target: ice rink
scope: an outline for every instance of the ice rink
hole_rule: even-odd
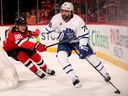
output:
[[[12,61],[15,65],[19,75],[19,84],[16,88],[4,91],[0,91],[0,96],[128,96],[128,72],[116,66],[105,61],[107,64],[103,66],[105,66],[108,72],[111,76],[112,78],[111,82],[121,91],[121,94],[116,94],[114,93],[115,89],[114,87],[104,81],[101,75],[85,60],[80,60],[76,54],[74,54],[69,58],[72,65],[76,73],[81,81],[82,87],[80,88],[74,88],[74,85],[73,87],[72,82],[64,72],[62,69],[61,65],[59,65],[57,61],[56,54],[51,52],[43,52],[45,53],[41,53],[41,54],[49,68],[56,70],[56,76],[50,76],[46,79],[40,79],[36,76],[28,69],[18,62]]]

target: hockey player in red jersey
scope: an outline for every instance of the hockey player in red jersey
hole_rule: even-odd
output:
[[[14,26],[10,27],[7,31],[6,29],[6,38],[4,42],[3,43],[3,47],[6,52],[8,55],[9,56],[13,58],[18,61],[22,62],[24,65],[25,66],[28,68],[39,77],[41,78],[45,77],[44,71],[47,74],[52,75],[56,74],[55,73],[55,71],[48,68],[47,69],[47,65],[44,62],[44,61],[38,52],[41,52],[46,51],[46,47],[45,45],[38,42],[37,42],[35,38],[39,35],[39,31],[38,30],[34,32],[33,31],[29,31],[27,26],[26,23],[25,18],[21,17],[17,17],[19,18],[16,18]],[[39,66],[39,68],[36,67]],[[43,71],[41,71],[42,69]],[[37,65],[34,65],[35,64]]]

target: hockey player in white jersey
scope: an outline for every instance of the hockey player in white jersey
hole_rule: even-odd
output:
[[[62,4],[60,11],[60,13],[59,13],[54,16],[53,17],[50,22],[47,26],[46,29],[46,33],[49,34],[50,34],[58,39],[60,42],[68,40],[67,41],[67,42],[60,43],[58,44],[57,53],[57,57],[60,64],[62,65],[63,69],[67,75],[71,78],[72,81],[74,86],[76,87],[80,87],[81,86],[80,81],[78,77],[74,71],[71,64],[68,59],[68,58],[71,54],[72,50],[77,49],[79,52],[79,58],[81,59],[85,59],[85,58],[94,65],[96,69],[102,73],[105,78],[105,81],[108,82],[111,78],[104,68],[104,64],[97,58],[94,52],[88,43],[89,35],[87,28],[84,22],[81,17],[77,16],[79,15],[74,14],[74,8],[73,4],[69,2],[66,2]],[[78,40],[75,40],[76,39]]]

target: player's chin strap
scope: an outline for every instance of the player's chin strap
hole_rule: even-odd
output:
[[[107,81],[116,89],[115,93],[120,94],[120,90],[110,81]],[[105,78],[103,74],[99,71],[97,70],[99,69],[96,69],[94,65],[86,58],[85,59],[91,64],[89,65],[93,65],[92,66],[96,71],[100,73],[102,77],[103,76]],[[71,46],[77,55],[79,56],[79,54],[76,48],[70,43]]]

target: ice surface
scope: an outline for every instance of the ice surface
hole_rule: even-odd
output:
[[[15,88],[10,90],[4,91],[0,91],[0,96],[128,96],[128,72],[118,67],[107,62],[107,63],[105,66],[107,70],[110,74],[111,75],[113,84],[122,92],[120,95],[114,93],[115,89],[109,84],[105,82],[99,73],[93,68],[89,64],[86,60],[80,60],[77,55],[74,54],[69,58],[72,65],[76,73],[81,81],[82,87],[80,88],[74,88],[72,84],[72,82],[64,72],[62,69],[61,65],[59,65],[57,61],[56,55],[55,53],[45,52],[41,54],[47,64],[49,68],[54,68],[52,69],[56,70],[56,76],[51,76],[46,79],[40,79],[36,76],[19,62],[13,61],[14,65],[15,65],[18,72],[20,81],[18,87]]]

